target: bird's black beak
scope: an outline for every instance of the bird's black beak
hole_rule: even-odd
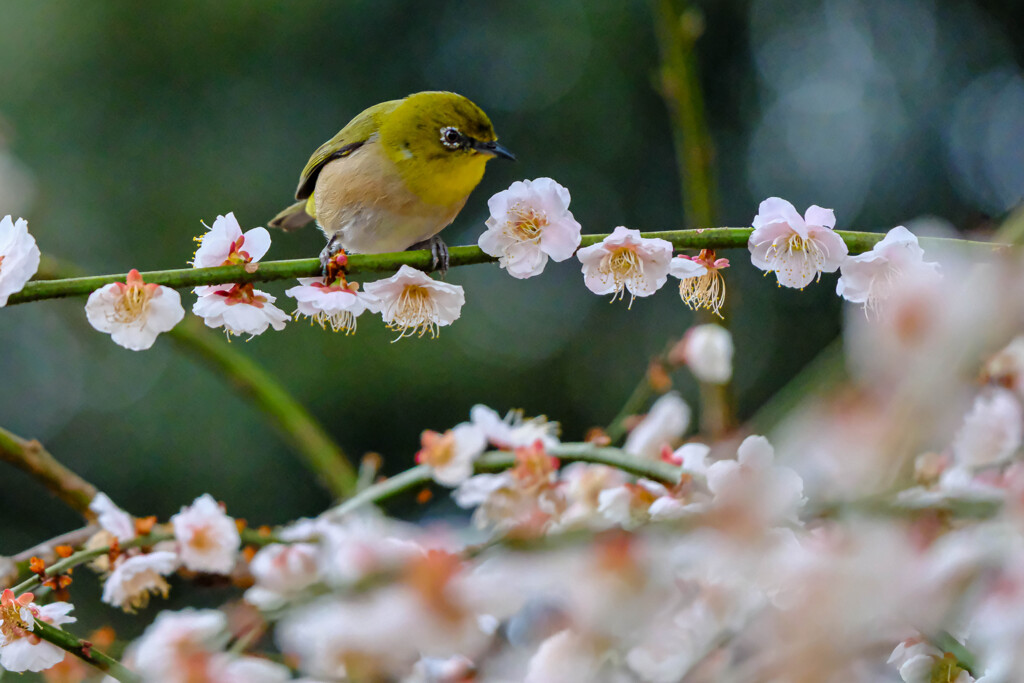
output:
[[[494,141],[486,142],[473,140],[473,148],[480,153],[496,157],[516,161],[514,154],[501,145]]]

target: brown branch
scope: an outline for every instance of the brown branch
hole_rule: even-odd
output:
[[[59,499],[82,516],[88,522],[93,522],[96,516],[88,507],[98,491],[95,487],[61,464],[36,440],[26,440],[0,428],[0,461],[8,462],[34,477]]]

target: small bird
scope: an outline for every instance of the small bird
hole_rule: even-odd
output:
[[[435,269],[446,270],[449,263],[447,246],[438,234],[455,219],[484,174],[486,162],[493,157],[514,160],[514,155],[496,142],[497,137],[488,116],[469,99],[451,92],[422,92],[372,106],[352,119],[339,133],[319,147],[312,155],[301,174],[295,197],[300,200],[274,217],[268,225],[286,230],[298,229],[315,219],[329,241],[319,257],[325,270],[336,252],[343,248],[347,253],[377,253],[430,248]]]

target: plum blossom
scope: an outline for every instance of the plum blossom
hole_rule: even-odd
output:
[[[116,537],[122,543],[134,539],[136,535],[135,521],[132,516],[120,508],[105,494],[101,492],[96,494],[89,505],[89,509],[97,515],[97,520],[102,529]]]
[[[725,301],[726,291],[724,279],[719,271],[730,266],[727,258],[717,258],[714,250],[702,249],[698,256],[679,255],[671,260],[669,274],[680,279],[679,291],[682,301],[692,310],[706,309],[721,318],[720,310]]]
[[[34,238],[27,230],[27,220],[20,218],[15,221],[8,215],[0,219],[0,307],[5,306],[10,295],[20,291],[38,269],[41,254]]]
[[[322,278],[298,278],[299,285],[286,290],[285,294],[297,300],[296,316],[301,315],[309,317],[313,323],[319,324],[324,330],[328,324],[334,332],[344,331],[346,335],[356,332],[356,318],[367,310],[374,313],[379,312],[379,304],[375,298],[363,292],[358,292],[358,283],[349,283],[340,277],[331,284],[326,284]]]
[[[793,469],[774,464],[774,449],[764,436],[748,436],[739,446],[736,460],[720,460],[710,465],[706,472],[707,485],[714,497],[714,506],[746,510],[756,520],[767,523],[797,521],[797,511],[807,501],[803,496],[803,480]]]
[[[791,203],[778,197],[771,197],[761,202],[758,213],[752,221],[753,230],[747,242],[753,265],[767,273],[775,272],[779,285],[802,289],[825,272],[835,272],[848,254],[848,249],[842,238],[834,232],[835,218],[833,211],[814,205],[810,206],[802,218]]]
[[[137,351],[149,349],[159,334],[170,330],[184,318],[184,312],[179,293],[171,288],[152,283],[146,284],[138,270],[132,268],[124,283],[116,282],[91,292],[85,307],[88,321],[96,330],[110,334],[113,341],[124,348]]]
[[[67,616],[74,606],[66,602],[55,602],[42,606],[34,604],[34,593],[28,592],[16,597],[10,589],[5,589],[0,597],[0,668],[13,672],[37,672],[50,668],[64,659],[65,651],[49,642],[41,640],[33,634],[36,620],[55,626],[75,622],[76,618]]]
[[[480,236],[478,244],[485,253],[499,257],[499,265],[513,277],[522,279],[539,275],[543,270],[549,257],[558,263],[571,257],[581,242],[581,227],[568,209],[570,198],[569,190],[547,177],[533,180],[516,181],[509,188],[494,195],[488,201],[490,216],[486,222],[488,229]]]
[[[473,462],[484,452],[487,442],[482,429],[472,423],[463,423],[441,434],[431,430],[424,431],[421,436],[422,449],[416,454],[416,463],[430,466],[433,479],[440,484],[451,487],[457,486],[470,477],[473,472]]]
[[[896,667],[904,683],[930,683],[935,680],[951,683],[972,683],[976,680],[966,671],[961,669],[955,656],[944,652],[924,641],[911,640],[899,643],[890,656],[888,663]]]
[[[646,416],[631,431],[623,448],[627,453],[649,459],[659,459],[663,447],[669,446],[682,437],[690,423],[691,411],[689,407],[677,392],[670,392],[657,399]]]
[[[980,467],[1002,463],[1011,458],[1021,447],[1024,434],[1024,419],[1021,405],[1013,392],[1000,388],[994,388],[978,396],[955,437],[951,448],[958,463],[970,467]]]
[[[465,295],[462,287],[437,281],[420,271],[404,264],[394,276],[366,284],[364,288],[367,294],[377,299],[382,317],[388,328],[400,333],[396,340],[413,335],[420,337],[429,332],[432,338],[437,336],[439,327],[449,325],[460,316],[461,309],[465,302]]]
[[[191,506],[183,507],[179,513],[170,517],[182,562],[186,568],[195,571],[224,574],[230,573],[235,565],[241,543],[239,532],[235,521],[224,512],[219,504],[208,494],[204,494],[195,500]]]
[[[200,245],[195,254],[193,264],[195,268],[212,267],[227,265],[243,265],[259,261],[268,251],[271,244],[270,234],[264,227],[255,227],[244,233],[232,211],[225,215],[218,215],[212,226],[208,226],[205,234],[195,239]]]
[[[876,243],[870,251],[856,256],[846,256],[841,265],[841,275],[837,283],[836,293],[850,302],[863,304],[866,313],[877,312],[879,308],[907,278],[937,277],[939,267],[937,263],[923,261],[924,252],[919,246],[917,237],[903,226],[897,226],[889,231],[882,240]]]
[[[131,613],[148,605],[151,595],[159,595],[166,599],[171,586],[163,577],[172,573],[178,569],[180,561],[176,553],[165,551],[155,551],[145,554],[121,555],[114,561],[113,569],[104,581],[102,597],[103,602]]]
[[[649,296],[663,286],[667,280],[673,250],[670,242],[659,238],[643,238],[639,231],[619,226],[607,237],[599,243],[579,250],[577,256],[581,262],[586,285],[594,294],[612,294],[612,301],[623,297],[627,289],[631,295],[630,307],[635,298]]]
[[[285,327],[289,315],[273,305],[275,297],[262,291],[254,289],[251,284],[229,286],[228,288],[207,288],[206,293],[200,295],[192,309],[193,313],[203,318],[206,325],[212,328],[224,327],[226,334],[238,336],[246,334],[252,337],[263,333],[270,326],[279,331]]]
[[[211,666],[221,654],[220,649],[228,643],[227,620],[224,614],[215,610],[202,610],[186,609],[179,612],[162,611],[146,629],[141,637],[130,646],[127,659],[136,671],[147,681],[160,681],[164,683],[185,683],[196,680],[215,680],[206,677]]]
[[[678,364],[686,364],[697,379],[702,382],[716,384],[724,384],[730,380],[732,373],[732,361],[734,350],[731,334],[728,330],[716,324],[711,323],[691,328],[679,343],[670,351],[669,360]]]
[[[263,610],[278,609],[312,585],[319,579],[319,560],[320,550],[316,545],[309,543],[294,543],[290,544],[270,544],[259,550],[250,563],[249,568],[257,584],[247,590],[245,594],[246,601]]]
[[[520,447],[531,446],[539,440],[545,448],[552,448],[558,445],[559,423],[548,421],[543,415],[524,419],[522,410],[510,410],[503,419],[495,410],[481,404],[473,405],[470,414],[471,422],[480,428],[491,445],[500,449],[510,450]]]

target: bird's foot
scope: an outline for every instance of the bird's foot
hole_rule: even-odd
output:
[[[417,243],[407,248],[408,251],[417,250],[429,249],[432,257],[432,270],[439,271],[443,278],[450,265],[450,255],[447,245],[439,235],[435,235],[429,239]]]
[[[337,241],[332,237],[320,254],[321,272],[324,274],[326,283],[331,283],[340,277],[344,277],[347,264],[347,255],[345,251]]]

